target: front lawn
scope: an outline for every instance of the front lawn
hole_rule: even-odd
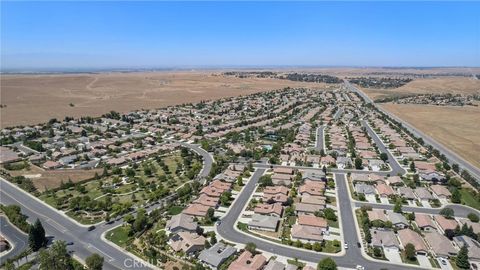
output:
[[[118,245],[118,246],[125,247],[130,239],[129,233],[130,231],[130,226],[128,225],[126,226],[120,226],[114,229],[107,232],[106,235],[106,239]]]
[[[480,199],[479,201],[472,192],[471,190],[463,188],[459,190],[461,194],[461,202],[464,204],[474,208],[478,210],[480,210]]]
[[[174,206],[169,207],[167,211],[169,215],[175,215],[179,214],[183,211],[184,207],[180,206],[178,206],[174,205]]]

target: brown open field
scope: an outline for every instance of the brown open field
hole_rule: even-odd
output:
[[[157,108],[166,106],[232,96],[244,95],[264,91],[279,89],[289,86],[296,87],[324,88],[325,84],[296,82],[283,80],[254,78],[242,79],[231,77],[215,76],[213,71],[185,72],[113,73],[58,75],[2,75],[0,83],[1,88],[0,103],[7,106],[1,109],[0,126],[4,127],[40,123],[45,122],[52,118],[62,119],[66,116],[78,117],[83,116],[99,116],[112,110],[124,112],[145,108]]]
[[[382,107],[408,122],[423,132],[454,151],[475,166],[480,167],[480,107],[465,106],[465,107],[430,106],[426,105],[400,104],[383,104]]]
[[[438,77],[432,78],[416,79],[409,83],[401,87],[393,89],[378,89],[362,88],[363,91],[373,99],[381,98],[392,95],[413,94],[436,93],[446,93],[470,95],[475,94],[480,94],[480,80],[476,80],[470,77]]]
[[[45,170],[35,165],[31,164],[30,168],[17,171],[7,171],[13,176],[24,176],[32,179],[34,185],[41,193],[46,189],[44,188],[52,189],[60,187],[62,181],[65,183],[67,183],[69,179],[74,183],[93,178],[95,175],[95,173],[102,174],[103,170],[101,169],[84,170],[78,169],[56,170]]]

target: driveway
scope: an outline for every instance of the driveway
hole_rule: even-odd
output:
[[[386,204],[390,204],[388,198],[382,197],[380,197],[380,199],[381,203]]]
[[[427,208],[431,208],[431,206],[429,202],[427,201],[429,200],[422,200],[420,201],[422,205],[422,206]]]
[[[419,261],[420,266],[427,268],[432,268],[432,266],[428,258],[428,256],[424,255],[417,255],[418,263]]]
[[[446,265],[443,265],[440,259],[441,258],[437,258],[438,263],[440,266],[442,270],[451,270],[453,269],[452,265],[451,265],[449,260],[446,260]]]
[[[402,260],[400,254],[398,250],[392,249],[384,248],[384,254],[387,259],[392,262],[398,263],[402,263]]]
[[[375,203],[377,202],[376,200],[376,196],[374,195],[368,194],[370,195],[367,195],[365,196],[367,201],[371,203]]]

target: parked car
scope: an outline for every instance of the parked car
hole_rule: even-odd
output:
[[[93,225],[88,227],[88,231],[90,231],[94,230],[96,227]]]
[[[346,249],[348,249],[348,244],[346,242],[344,245],[345,250]]]

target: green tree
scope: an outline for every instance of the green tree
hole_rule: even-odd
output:
[[[414,162],[412,161],[410,164],[410,169],[412,172],[416,172],[416,167]]]
[[[405,245],[405,254],[407,258],[407,259],[411,260],[415,260],[417,258],[415,257],[416,253],[415,246],[411,243],[409,243]]]
[[[237,185],[239,186],[243,186],[243,181],[242,176],[238,176],[237,179]]]
[[[385,162],[388,160],[388,155],[386,153],[382,152],[380,155],[380,159]]]
[[[458,268],[463,269],[470,269],[470,266],[468,254],[468,250],[466,246],[467,245],[463,245],[460,250],[456,258],[456,262],[455,262]]]
[[[461,201],[461,195],[460,191],[456,188],[454,188],[454,189],[451,196],[451,201],[454,203],[460,203]]]
[[[395,203],[393,211],[396,213],[402,213],[402,203],[401,199],[397,199]]]
[[[336,270],[337,268],[337,266],[335,262],[332,258],[328,257],[326,258],[325,258],[320,261],[319,262],[317,266],[317,270]]]
[[[45,231],[39,219],[37,219],[34,224],[30,226],[29,233],[29,243],[30,249],[31,247],[33,251],[37,251],[41,248],[46,246],[47,242],[47,240],[45,236]]]
[[[139,232],[143,230],[146,226],[148,223],[148,218],[146,214],[146,210],[142,208],[140,208],[135,219],[135,220],[132,225],[132,230],[133,228],[134,232]]]
[[[354,162],[355,166],[356,169],[359,170],[363,169],[363,161],[360,157],[356,157]]]
[[[450,208],[446,207],[448,208],[444,208],[440,211],[440,215],[444,216],[445,218],[450,219],[454,216],[454,210]]]
[[[479,221],[479,216],[474,213],[469,213],[467,217],[473,222],[476,223],[480,222]]]
[[[324,217],[329,220],[334,221],[338,220],[337,219],[337,216],[334,211],[333,209],[329,208],[325,208],[323,211]]]
[[[257,253],[256,252],[256,245],[254,243],[250,242],[246,244],[245,249],[246,250],[253,254]]]
[[[85,263],[86,261],[87,269],[90,270],[102,270],[104,261],[104,257],[103,257],[96,253],[95,253],[88,257],[87,256]]]
[[[42,249],[39,254],[40,270],[63,269],[67,270],[68,269],[73,269],[72,260],[69,255],[66,247],[66,243],[63,241],[55,241],[52,246],[48,249]]]

